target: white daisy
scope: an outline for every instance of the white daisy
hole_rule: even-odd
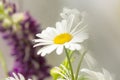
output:
[[[103,72],[97,72],[87,69],[81,69],[81,72],[83,72],[87,74],[88,75],[84,75],[87,76],[88,80],[113,80],[113,79],[110,74],[107,70],[103,69]]]
[[[41,54],[41,56],[46,56],[44,55],[49,54],[55,50],[56,50],[56,52],[59,56],[63,51],[65,45],[65,48],[67,48],[71,50],[80,50],[81,48],[81,47],[80,43],[84,41],[84,40],[88,38],[88,36],[86,32],[86,26],[88,26],[83,23],[84,21],[84,16],[80,14],[79,15],[81,17],[77,17],[76,18],[76,14],[72,13],[74,14],[70,13],[72,14],[68,14],[66,18],[64,18],[61,22],[57,22],[56,25],[56,26],[54,29],[53,27],[49,27],[36,35],[36,36],[41,39],[35,39],[34,42],[38,43],[34,45],[34,47],[41,46],[42,46],[44,47],[40,49],[37,53],[37,54]],[[78,16],[78,13],[77,15]]]
[[[9,77],[4,80],[25,80],[24,76],[21,74],[19,72],[17,76],[14,72],[13,74],[13,77]],[[30,80],[32,79],[27,79]]]

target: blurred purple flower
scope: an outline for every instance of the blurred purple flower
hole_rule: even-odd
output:
[[[24,75],[26,79],[33,77],[31,76],[36,76],[38,80],[44,80],[45,78],[50,76],[49,73],[50,66],[47,64],[45,58],[42,57],[36,54],[36,50],[37,51],[34,47],[33,49],[33,44],[32,40],[35,38],[35,34],[41,31],[40,26],[34,18],[33,18],[28,12],[24,13],[24,20],[23,20],[19,23],[20,29],[19,28],[16,32],[13,27],[14,27],[13,25],[9,27],[5,28],[7,27],[2,26],[2,21],[0,21],[0,31],[2,34],[4,39],[7,40],[8,44],[8,45],[12,47],[12,51],[11,53],[13,54],[11,54],[15,59],[13,70],[8,73],[11,75],[12,75],[12,72],[19,73],[23,74]],[[5,9],[6,8],[11,7],[12,9],[12,13],[11,11],[9,15],[12,15],[16,13],[17,13],[15,4],[9,3],[8,3],[4,0]]]

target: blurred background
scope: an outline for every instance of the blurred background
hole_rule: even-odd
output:
[[[86,11],[88,14],[88,20],[90,24],[89,25],[89,30],[90,38],[88,42],[89,44],[89,48],[92,53],[92,54],[99,64],[108,70],[116,77],[115,80],[120,80],[120,75],[119,77],[120,71],[120,30],[120,1],[118,0],[9,0],[16,3],[19,5],[19,10],[22,11],[28,11],[38,20],[42,27],[42,29],[43,29],[49,26],[55,26],[56,21],[60,20],[60,16],[59,14],[62,10],[64,7],[71,8],[76,8],[80,10],[81,11]],[[1,38],[0,39],[0,48],[4,54],[8,65],[8,68],[11,69],[12,67],[13,62],[13,58],[11,58],[9,52],[10,52],[10,48],[7,46],[5,41]],[[64,57],[64,55],[59,56],[59,57],[55,54],[51,54],[45,57],[48,61],[48,63],[54,66],[59,65],[60,63]],[[1,76],[0,74],[0,77],[3,77],[3,72]],[[0,72],[2,71],[0,67]]]

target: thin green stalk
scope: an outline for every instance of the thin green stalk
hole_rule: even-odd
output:
[[[69,66],[67,57],[66,57],[63,62],[63,63],[68,69],[68,65]],[[69,52],[69,57],[71,60],[73,53],[73,51],[69,50],[68,54]],[[67,64],[66,62],[67,59]]]
[[[75,80],[79,79],[78,78],[78,76],[80,69],[82,63],[85,55],[87,51],[86,50],[83,54],[82,52],[80,59],[76,72]]]
[[[1,51],[0,53],[0,63],[6,75],[7,78],[8,76],[8,71],[6,62],[4,57]]]
[[[71,73],[72,79],[73,80],[74,80],[74,77],[72,65],[70,59],[69,54],[66,48],[65,49],[64,47],[65,51],[68,61]]]

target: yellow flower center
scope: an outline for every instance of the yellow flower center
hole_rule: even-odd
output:
[[[54,43],[57,44],[65,44],[63,43],[68,42],[73,38],[71,37],[73,36],[68,33],[62,33],[64,34],[57,35],[54,39]]]

